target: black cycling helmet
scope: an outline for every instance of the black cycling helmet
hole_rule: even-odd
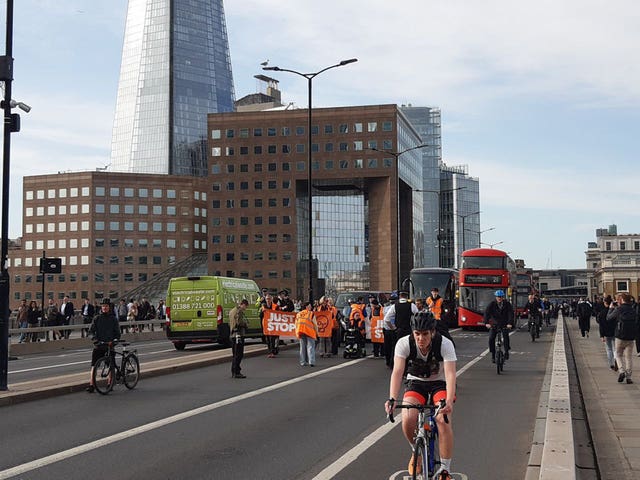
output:
[[[430,330],[434,330],[436,326],[436,321],[432,313],[427,311],[421,311],[415,314],[414,314],[411,320],[411,327],[412,331],[414,330],[423,331]]]

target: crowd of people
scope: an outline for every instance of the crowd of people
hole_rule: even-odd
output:
[[[99,302],[92,303],[89,299],[84,298],[80,307],[76,308],[69,297],[65,296],[59,306],[53,298],[48,299],[43,311],[39,304],[34,299],[27,304],[27,300],[22,300],[17,310],[16,323],[20,329],[40,327],[52,327],[45,332],[20,332],[19,343],[56,340],[70,338],[72,330],[63,328],[80,322],[87,327],[81,329],[81,338],[87,337],[89,326],[92,322],[96,314],[100,313],[102,308]],[[158,305],[152,305],[145,296],[138,300],[131,298],[128,302],[123,298],[116,304],[109,301],[110,309],[119,323],[130,322],[135,322],[133,326],[125,325],[120,326],[122,333],[135,332],[141,332],[148,328],[152,331],[156,328],[152,320],[166,320],[166,306],[164,300],[160,300]]]

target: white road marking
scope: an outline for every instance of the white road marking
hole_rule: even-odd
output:
[[[134,436],[201,414],[250,398],[295,384],[321,375],[347,367],[367,360],[363,358],[354,360],[288,380],[207,405],[152,422],[81,445],[7,469],[0,471],[0,480],[6,479],[61,461]]]

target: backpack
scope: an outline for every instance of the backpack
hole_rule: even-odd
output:
[[[620,309],[615,331],[615,337],[622,340],[634,340],[636,337],[638,327],[637,322],[637,315],[635,311],[632,307],[626,308],[619,307]]]
[[[438,373],[439,363],[444,360],[441,354],[442,336],[437,332],[433,335],[431,347],[426,360],[418,359],[417,356],[417,346],[413,335],[409,335],[409,343],[410,353],[406,360],[404,376],[408,373],[418,377],[425,378],[430,377],[432,373]]]

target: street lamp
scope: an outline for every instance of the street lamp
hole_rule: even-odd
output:
[[[465,221],[468,217],[482,213],[480,212],[482,211],[478,211],[464,215],[458,214],[454,214],[457,216],[461,218],[462,220],[462,251],[463,253],[466,249],[465,228]]]
[[[397,239],[397,254],[398,258],[397,267],[397,290],[401,291],[401,254],[400,231],[400,208],[399,185],[399,158],[401,155],[410,151],[430,146],[432,146],[427,144],[422,144],[405,149],[399,152],[395,152],[386,149],[382,150],[371,147],[365,149],[391,155],[395,158],[395,183],[396,205],[397,209],[396,214],[397,227],[396,231]]]
[[[478,243],[481,244],[482,244],[481,239],[481,235],[489,231],[495,230],[495,227],[491,227],[489,228],[484,230],[478,231],[468,229],[467,231],[478,234]]]
[[[313,212],[312,209],[312,80],[320,74],[328,70],[357,62],[356,58],[342,60],[338,64],[332,65],[313,73],[304,73],[297,71],[276,66],[271,67],[263,66],[263,70],[270,71],[288,72],[306,78],[308,82],[308,186],[307,190],[308,198],[308,253],[309,301],[313,304],[313,258],[312,254],[313,246],[312,234],[313,236],[312,221]]]
[[[487,243],[481,242],[481,246],[482,245],[488,246],[488,247],[493,249],[496,246],[504,243],[504,241],[498,241],[500,242],[492,243]]]
[[[437,190],[431,190],[417,189],[413,191],[418,192],[424,192],[433,193],[437,194],[438,200],[438,226],[437,230],[438,248],[438,267],[442,267],[442,258],[443,254],[440,242],[442,235],[442,229],[441,225],[442,221],[442,207],[440,199],[440,193],[448,193],[464,189],[466,189],[465,185],[457,188]]]

